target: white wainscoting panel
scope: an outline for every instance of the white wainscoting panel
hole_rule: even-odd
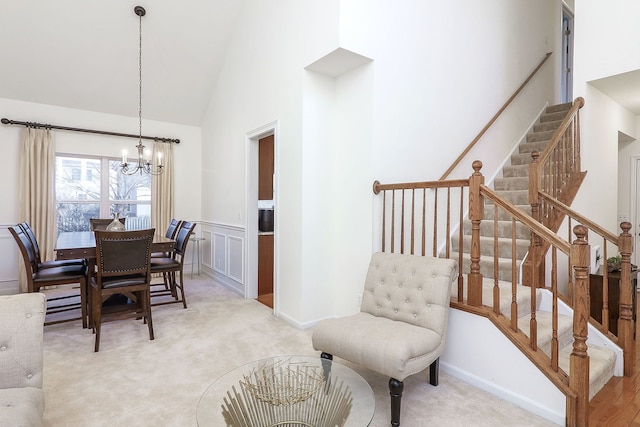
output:
[[[201,237],[206,240],[201,241],[201,247],[202,255],[201,253],[202,261],[202,266],[207,267],[210,269],[213,269],[213,248],[211,243],[212,239],[212,232],[207,230],[202,232]]]
[[[201,243],[202,256],[201,273],[213,278],[221,284],[244,297],[245,293],[246,267],[245,229],[241,227],[209,222],[201,222],[201,235],[204,239]]]
[[[229,277],[241,283],[244,283],[243,270],[244,239],[236,236],[228,236],[228,265],[228,273]]]
[[[222,274],[227,275],[227,237],[225,234],[214,232],[213,249],[214,247],[214,265],[213,270]]]

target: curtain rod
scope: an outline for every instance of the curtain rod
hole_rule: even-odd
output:
[[[86,129],[61,126],[31,122],[16,121],[5,118],[1,118],[1,124],[20,125],[28,127],[56,129],[70,131],[91,133],[115,136],[145,139],[168,143],[174,143],[179,144],[181,140],[176,139],[135,135],[133,134],[129,134],[105,131]]]

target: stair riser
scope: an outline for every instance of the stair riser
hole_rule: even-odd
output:
[[[482,237],[480,239],[480,249],[481,257],[489,257],[493,258],[495,253],[494,242],[494,238]],[[511,241],[498,241],[498,253],[500,258],[512,258],[513,250]],[[527,253],[529,246],[529,241],[525,240],[516,240],[516,257],[518,261],[521,261]],[[463,253],[470,253],[471,240],[471,236],[463,236]],[[459,240],[456,235],[452,240],[452,250],[459,253]]]
[[[543,140],[541,141],[529,142],[521,143],[519,146],[519,154],[529,154],[529,157],[533,152],[537,151],[541,154],[549,144],[550,140]]]
[[[566,116],[567,112],[565,111],[556,111],[558,112],[547,113],[541,114],[539,122],[542,123],[556,121],[562,121]]]
[[[555,130],[548,130],[546,131],[534,132],[527,134],[526,139],[527,142],[530,143],[542,141],[550,141],[555,133],[557,131]]]
[[[547,114],[559,112],[564,112],[565,116],[569,111],[572,108],[573,104],[572,102],[567,102],[565,103],[548,106],[545,110],[545,114]]]
[[[495,210],[492,204],[487,206],[485,206],[484,213],[484,220],[493,220]],[[511,217],[509,213],[501,209],[500,209],[498,213],[498,220],[503,221],[511,221]],[[530,215],[531,211],[531,207],[527,204],[528,205],[521,205],[517,206],[520,210]]]
[[[503,178],[516,177],[529,177],[529,169],[528,165],[506,165],[503,169]]]
[[[498,237],[511,239],[512,235],[512,221],[498,221]],[[484,220],[480,224],[480,236],[494,237],[494,221]],[[530,240],[530,229],[517,221],[515,225],[516,239]],[[465,219],[463,226],[463,231],[465,235],[471,235],[472,227],[471,221]]]
[[[554,130],[555,132],[562,122],[562,120],[558,120],[556,121],[551,121],[540,123],[538,123],[534,124],[533,131],[536,132],[540,131],[544,132],[545,131]]]
[[[511,269],[511,259],[507,260],[499,259],[499,280],[510,281],[512,280]],[[493,259],[485,259],[481,258],[480,263],[480,272],[484,277],[489,278],[494,277],[494,272]],[[470,268],[470,261],[467,255],[467,257],[463,259],[463,266],[461,271],[468,273]],[[516,281],[518,277],[519,265],[519,261],[516,265]],[[457,260],[457,253],[452,253],[452,258]]]
[[[493,185],[495,191],[509,191],[524,190],[528,190],[529,182],[528,176],[526,177],[519,177],[499,178],[495,178]]]
[[[500,196],[513,204],[518,205],[525,205],[529,204],[529,197],[528,190],[516,190],[512,191],[507,191],[501,192]],[[490,200],[486,199],[485,209],[493,209],[493,204]]]

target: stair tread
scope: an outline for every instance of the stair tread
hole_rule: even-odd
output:
[[[591,400],[597,393],[613,376],[616,358],[616,354],[613,350],[594,345],[588,345],[589,365],[589,400]],[[560,349],[558,358],[559,366],[565,372],[569,372],[570,357],[572,350],[572,343]]]

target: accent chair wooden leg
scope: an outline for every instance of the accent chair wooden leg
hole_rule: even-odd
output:
[[[429,368],[429,381],[431,385],[436,386],[438,385],[439,377],[438,379],[439,371],[439,358],[438,358],[434,361],[433,361]]]
[[[391,426],[396,427],[400,426],[400,418],[401,402],[402,394],[404,386],[403,382],[393,378],[390,378],[389,383],[389,387],[391,399]]]

